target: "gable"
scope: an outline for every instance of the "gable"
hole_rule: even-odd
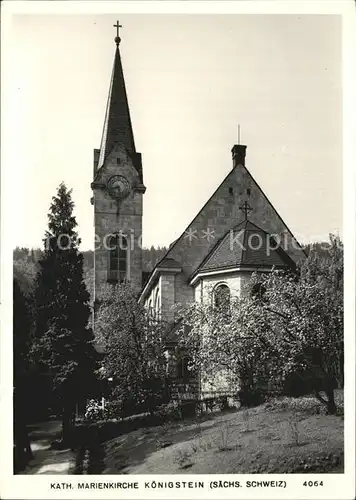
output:
[[[245,166],[240,164],[232,169],[205,205],[170,248],[165,257],[173,259],[179,263],[187,276],[192,275],[210,253],[216,244],[226,233],[245,220],[244,214],[239,208],[246,200],[252,208],[248,219],[254,224],[280,242],[281,246],[289,257],[296,263],[305,258],[304,252],[283,220],[279,215],[260,187]]]

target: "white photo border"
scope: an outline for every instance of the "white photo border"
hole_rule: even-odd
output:
[[[123,1],[117,2],[95,1],[9,1],[2,3],[1,58],[1,111],[1,173],[1,308],[1,402],[0,493],[3,499],[17,498],[36,499],[59,498],[168,498],[209,498],[318,499],[354,499],[355,489],[355,249],[356,206],[355,201],[356,88],[355,67],[355,5],[353,1],[239,1]],[[78,476],[39,476],[13,475],[12,448],[12,265],[13,258],[11,245],[6,243],[12,241],[11,210],[16,174],[7,168],[12,153],[18,147],[14,135],[15,116],[11,115],[10,103],[13,98],[11,84],[11,65],[17,62],[11,60],[12,18],[18,14],[112,14],[119,13],[173,13],[288,14],[317,14],[342,16],[343,74],[343,208],[345,263],[345,286],[344,290],[345,320],[345,474],[304,474],[218,475],[219,479],[243,479],[287,481],[288,488],[248,489],[209,489],[210,475],[175,475],[125,476],[125,480],[138,481],[142,486],[147,481],[204,481],[207,486],[203,489],[136,489],[122,491],[114,490],[49,490],[52,481],[78,482]],[[328,486],[321,489],[307,489],[302,486],[304,480],[323,480]],[[120,476],[90,476],[89,482],[118,481]],[[29,223],[24,213],[24,224]]]

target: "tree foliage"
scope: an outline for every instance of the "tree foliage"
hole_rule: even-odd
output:
[[[109,285],[103,290],[100,300],[100,305],[95,318],[96,335],[98,340],[105,352],[102,364],[102,373],[105,378],[111,380],[112,394],[120,403],[122,415],[142,411],[154,411],[156,407],[167,399],[168,382],[166,377],[165,338],[166,333],[162,325],[149,317],[146,310],[138,303],[136,294],[128,282],[114,286]]]
[[[42,252],[38,249],[32,249],[16,247],[13,253],[13,264],[14,277],[26,297],[29,297],[33,294],[36,276],[38,271],[38,261]]]
[[[14,274],[20,285],[22,290],[27,296],[34,292],[35,287],[36,277],[38,272],[39,262],[43,255],[43,251],[38,248],[31,249],[24,247],[16,247],[13,252]],[[86,286],[91,298],[91,305],[93,305],[94,289],[94,250],[82,251],[83,259],[83,263],[84,279]],[[142,263],[143,271],[149,273],[161,259],[167,251],[166,247],[152,247],[142,249]]]
[[[201,304],[193,304],[185,314],[186,333],[184,340],[194,354],[194,361],[200,368],[205,377],[213,379],[217,372],[227,370],[249,390],[261,384],[265,386],[272,383],[276,388],[284,386],[293,379],[297,387],[311,392],[326,405],[330,414],[336,411],[332,390],[343,385],[343,247],[339,238],[331,236],[329,245],[324,255],[311,249],[307,258],[299,270],[298,274],[279,271],[274,271],[265,274],[255,273],[252,278],[242,298],[232,300],[228,311],[214,307],[211,299]],[[322,390],[327,398],[321,395]]]
[[[74,205],[70,192],[63,183],[58,188],[57,195],[53,197],[48,216],[49,222],[44,241],[44,254],[39,263],[40,269],[37,278],[35,298],[36,304],[36,325],[33,352],[39,364],[50,377],[54,393],[63,411],[63,430],[65,435],[73,414],[75,403],[90,394],[95,380],[96,354],[93,344],[93,334],[87,323],[90,315],[89,298],[83,279],[83,257],[77,248],[80,242],[76,229],[77,224],[73,212]]]
[[[158,246],[157,248],[153,246],[149,247],[151,248],[143,248],[142,251],[143,270],[149,272],[153,270],[153,269],[156,265],[163,257],[166,253],[167,252],[167,248],[163,246],[163,247]]]
[[[263,345],[265,341],[261,333],[265,328],[264,320],[258,313],[255,302],[247,298],[232,298],[228,307],[216,305],[213,289],[207,294],[207,300],[201,303],[193,303],[188,310],[181,311],[184,317],[180,341],[188,350],[191,358],[190,369],[196,369],[200,371],[202,383],[214,385],[215,381],[220,378],[228,378],[231,386],[239,387],[244,390],[253,391],[258,377],[262,383],[263,369],[269,362],[273,354],[271,349],[266,350]]]
[[[15,445],[14,462],[14,469],[16,473],[24,468],[29,460],[32,456],[27,430],[27,419],[29,399],[29,382],[30,362],[29,357],[31,325],[31,314],[29,304],[16,279],[13,279],[13,346],[14,360],[13,364],[14,404],[14,441]]]

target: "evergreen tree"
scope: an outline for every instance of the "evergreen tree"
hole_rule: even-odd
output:
[[[83,278],[83,257],[78,248],[80,241],[76,229],[77,223],[73,213],[74,204],[70,192],[63,183],[58,187],[57,195],[53,197],[48,216],[49,224],[44,240],[45,246],[43,257],[39,262],[40,270],[37,277],[36,297],[36,339],[34,351],[38,361],[50,377],[55,398],[60,404],[63,426],[62,441],[67,441],[73,421],[76,404],[88,396],[95,385],[96,354],[93,344],[93,331],[87,326],[90,314],[89,297]]]
[[[13,397],[14,411],[14,442],[15,446],[14,453],[14,468],[15,472],[21,471],[32,457],[32,455],[27,430],[27,423],[26,419],[30,403],[29,398],[29,352],[30,338],[31,318],[29,304],[20,287],[16,279],[14,279],[13,284],[13,350],[14,356],[13,369],[14,399]]]

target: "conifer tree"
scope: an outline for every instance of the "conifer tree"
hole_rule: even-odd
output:
[[[36,298],[36,332],[35,353],[39,362],[50,377],[55,398],[60,402],[63,426],[63,441],[67,441],[73,421],[75,405],[89,395],[95,384],[96,353],[93,344],[93,333],[88,324],[90,314],[89,297],[83,278],[83,258],[78,249],[80,242],[76,229],[77,223],[73,213],[74,204],[70,192],[63,183],[58,188],[57,195],[53,197],[48,216],[49,223],[44,242],[45,246],[43,257],[39,262],[40,270],[37,277]]]
[[[13,352],[14,356],[13,363],[13,384],[14,388],[13,399],[13,405],[14,413],[13,417],[14,429],[14,468],[15,472],[21,471],[32,457],[31,449],[27,429],[30,398],[29,369],[30,362],[29,357],[31,318],[30,310],[28,302],[19,285],[18,281],[14,278],[13,283]]]

